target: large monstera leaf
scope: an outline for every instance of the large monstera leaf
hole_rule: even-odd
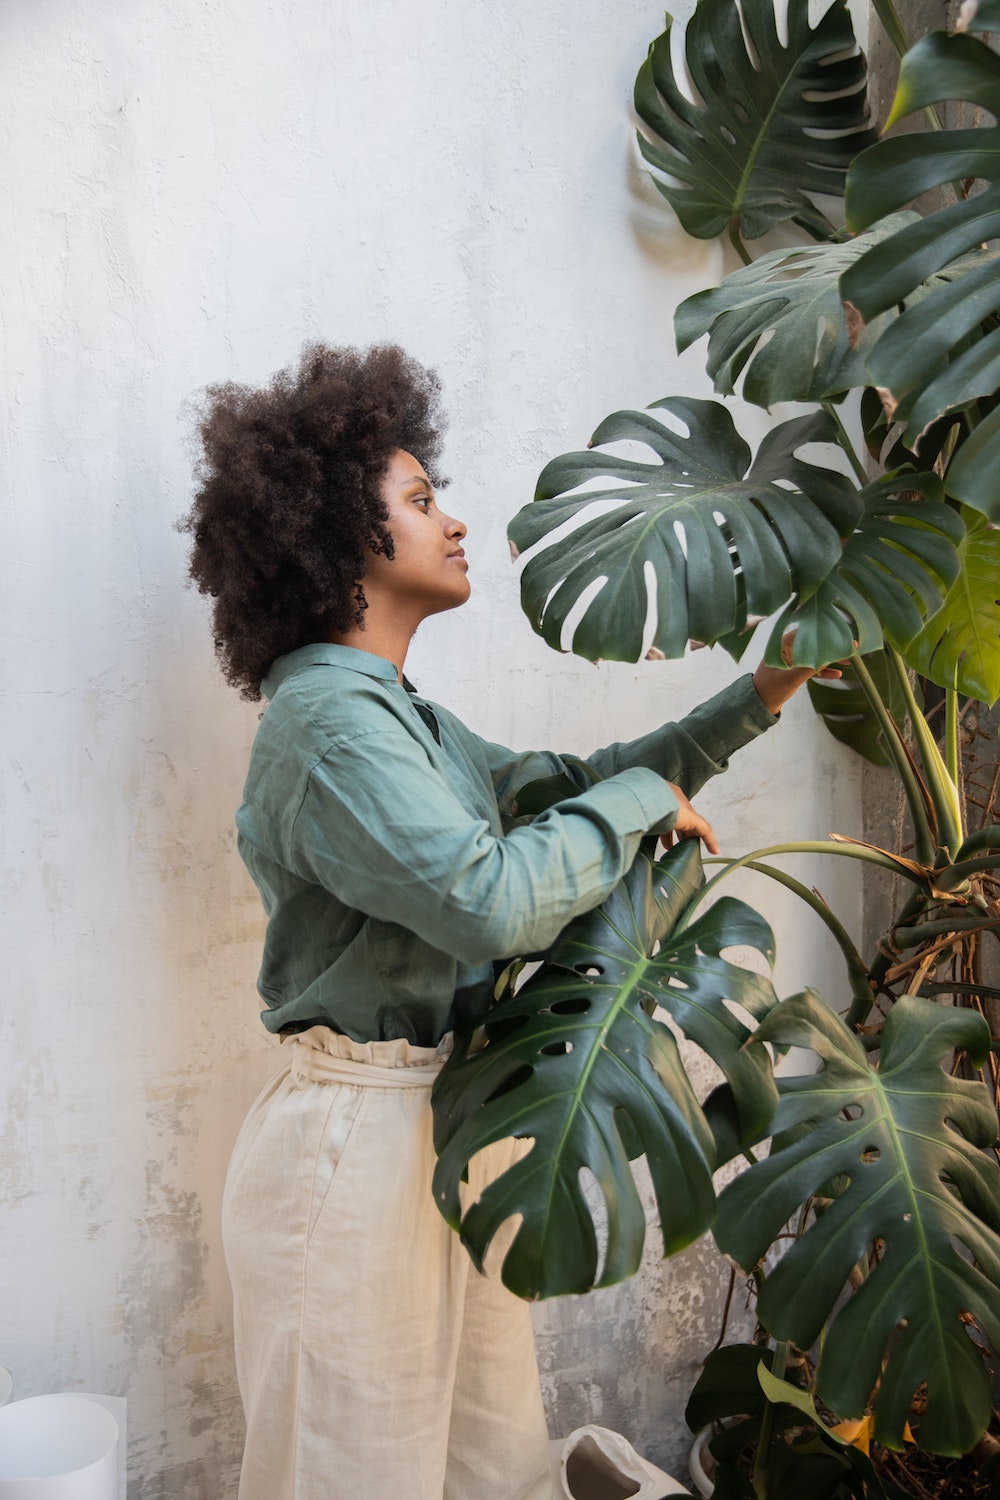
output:
[[[730,1083],[746,1139],[764,1134],[776,1098],[768,1056],[725,1002],[733,1002],[760,1019],[776,999],[770,980],[723,957],[729,946],[750,946],[773,962],[773,937],[765,921],[743,903],[724,897],[702,915],[688,910],[704,879],[697,844],[687,840],[656,863],[644,852],[604,905],[570,924],[537,974],[491,1013],[485,1048],[471,1051],[466,1037],[442,1071],[433,1093],[437,1163],[433,1189],[440,1208],[479,1264],[502,1222],[517,1214],[522,1220],[503,1264],[503,1281],[523,1297],[546,1297],[616,1283],[638,1269],[646,1220],[628,1161],[645,1152],[657,1201],[665,1254],[681,1248],[707,1229],[715,1214],[713,1136],[686,1074],[672,1030],[650,1013],[659,1005],[717,1062]],[[532,1139],[528,1153],[488,1186],[476,1202],[463,1207],[460,1186],[471,1158],[486,1146],[509,1137]],[[594,1175],[607,1211],[607,1246],[600,1275],[598,1237],[579,1175],[585,1167]]]
[[[990,1419],[991,1386],[966,1324],[971,1315],[995,1348],[1000,1337],[1000,1168],[989,1149],[997,1134],[997,1113],[984,1084],[952,1077],[945,1070],[953,1048],[965,1048],[979,1064],[989,1049],[989,1029],[980,1015],[909,996],[897,1000],[885,1022],[878,1070],[873,1069],[861,1044],[818,998],[806,992],[776,1006],[758,1029],[757,1038],[814,1049],[823,1064],[818,1074],[779,1079],[780,1103],[773,1127],[796,1138],[745,1173],[721,1193],[715,1237],[720,1247],[748,1271],[761,1259],[787,1220],[835,1179],[848,1183],[767,1275],[759,1301],[759,1316],[772,1335],[809,1349],[827,1324],[816,1374],[816,1393],[839,1417],[860,1419],[875,1385],[875,1437],[887,1446],[901,1448],[905,1421],[917,1388],[926,1381],[927,1401],[917,1434],[920,1446],[941,1454],[959,1454],[972,1446]],[[837,1304],[852,1270],[879,1241],[880,1257],[856,1293],[838,1310]]]
[[[690,235],[711,239],[734,225],[744,238],[755,239],[783,221],[794,219],[819,238],[828,238],[832,229],[809,195],[813,193],[841,195],[850,159],[875,138],[868,126],[864,60],[857,51],[849,13],[842,0],[831,5],[814,28],[809,24],[807,0],[790,0],[787,17],[788,41],[780,41],[770,0],[700,0],[684,34],[687,68],[701,103],[693,104],[678,84],[670,58],[672,19],[653,45],[636,81],[634,106],[653,138],[639,134],[644,159],[674,181],[654,179]]]
[[[957,577],[960,566],[958,546],[965,532],[961,519],[942,500],[942,486],[936,475],[903,471],[883,476],[861,490],[862,516],[828,575],[805,599],[795,598],[779,616],[768,643],[767,659],[780,665],[783,633],[794,627],[793,661],[815,667],[848,656],[855,647],[863,654],[880,649],[886,640],[902,650],[920,630],[925,619],[940,608],[946,589]]]
[[[755,459],[720,403],[676,397],[654,403],[649,412],[621,412],[608,417],[593,434],[592,445],[631,440],[652,449],[652,462],[600,452],[570,453],[550,462],[539,477],[535,500],[515,516],[508,533],[517,551],[543,543],[524,568],[521,581],[522,605],[535,630],[551,645],[561,649],[567,617],[586,603],[569,645],[578,654],[593,659],[637,660],[642,652],[649,603],[647,574],[655,580],[657,622],[651,648],[669,658],[683,655],[689,638],[712,644],[745,627],[748,614],[766,617],[796,593],[806,596],[829,574],[860,514],[856,491],[842,474],[813,465],[798,457],[800,447],[832,438],[832,425],[822,414],[794,419],[766,434]],[[686,423],[687,433],[678,433],[649,414],[661,408]],[[546,539],[569,521],[577,527],[553,543]],[[606,486],[579,492],[579,485],[602,478]]]
[[[732,394],[738,377],[745,372],[742,393],[747,400],[768,409],[777,401],[823,401],[866,383],[864,356],[894,314],[894,309],[877,318],[852,347],[840,295],[840,276],[865,252],[904,227],[919,222],[918,214],[908,212],[887,218],[867,233],[842,244],[832,243],[773,250],[727,276],[719,286],[694,294],[679,305],[674,320],[679,353],[704,334],[709,333],[707,369],[719,394]]]
[[[992,398],[1000,384],[1000,254],[984,245],[1000,236],[1000,127],[996,126],[918,132],[887,138],[858,158],[850,171],[846,200],[849,225],[858,231],[932,187],[978,180],[986,186],[900,230],[869,251],[842,275],[841,294],[866,324],[900,303],[903,312],[876,341],[866,360],[871,383],[879,388],[889,413],[904,424],[908,447],[946,413],[967,411],[977,401]],[[1000,57],[976,37],[937,32],[921,40],[904,58],[890,122],[947,99],[960,99],[1000,114]],[[974,429],[945,474],[948,493],[1000,521],[1000,408],[994,407]]]
[[[903,652],[909,666],[940,686],[953,689],[991,705],[1000,697],[1000,530],[990,526],[982,516],[966,512],[966,535],[960,545],[961,569],[941,605]]]

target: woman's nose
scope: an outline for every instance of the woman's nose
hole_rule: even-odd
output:
[[[445,531],[446,535],[456,537],[460,539],[465,537],[467,533],[467,527],[465,523],[457,518],[446,515],[445,522]]]

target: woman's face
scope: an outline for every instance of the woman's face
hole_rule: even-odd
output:
[[[394,611],[415,616],[417,620],[462,604],[469,597],[468,566],[461,544],[467,530],[465,524],[444,512],[437,504],[433,488],[420,462],[405,450],[399,450],[392,456],[380,489],[388,511],[388,527],[394,543],[394,558],[373,555],[362,584],[370,609],[382,598]]]

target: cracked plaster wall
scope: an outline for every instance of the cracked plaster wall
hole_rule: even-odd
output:
[[[229,1296],[216,1223],[225,1164],[244,1109],[275,1063],[253,992],[262,923],[256,897],[235,856],[231,820],[258,711],[224,687],[214,669],[204,608],[183,585],[183,543],[171,528],[190,492],[189,393],[213,379],[262,380],[312,338],[359,343],[394,337],[441,371],[450,410],[450,504],[469,521],[474,599],[461,615],[431,621],[414,644],[408,674],[490,738],[583,750],[683,712],[737,670],[704,652],[681,664],[585,665],[544,648],[519,615],[503,530],[549,456],[581,444],[607,411],[679,391],[709,395],[697,352],[675,359],[670,322],[676,300],[719,277],[721,249],[687,242],[633,161],[627,112],[632,78],[663,15],[649,0],[531,0],[496,6],[435,0],[6,0],[0,17],[2,326],[0,386],[3,487],[2,942],[8,970],[0,1016],[0,1186],[3,1305],[0,1351],[21,1396],[76,1387],[130,1398],[130,1500],[227,1500],[234,1495],[241,1421],[231,1362]],[[642,1273],[630,1286],[538,1308],[539,1353],[554,1432],[593,1418],[618,1428],[661,1462],[680,1463],[684,1391],[719,1325],[724,1273],[705,1244],[662,1266],[651,1241]],[[702,798],[728,850],[855,825],[857,770],[799,703]],[[741,890],[762,902],[779,929],[781,987],[836,981],[833,955],[780,891],[747,876]],[[849,919],[859,896],[849,874],[797,864]]]

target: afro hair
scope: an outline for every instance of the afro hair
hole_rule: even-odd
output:
[[[306,347],[297,367],[277,373],[263,389],[229,383],[208,388],[200,415],[201,451],[194,502],[180,528],[192,536],[190,575],[201,592],[212,597],[215,645],[225,678],[251,700],[259,699],[262,680],[276,657],[362,623],[366,604],[362,582],[372,553],[394,555],[380,484],[394,453],[402,449],[419,459],[435,486],[444,482],[437,470],[443,425],[438,378],[394,345],[334,349],[319,344]]]

